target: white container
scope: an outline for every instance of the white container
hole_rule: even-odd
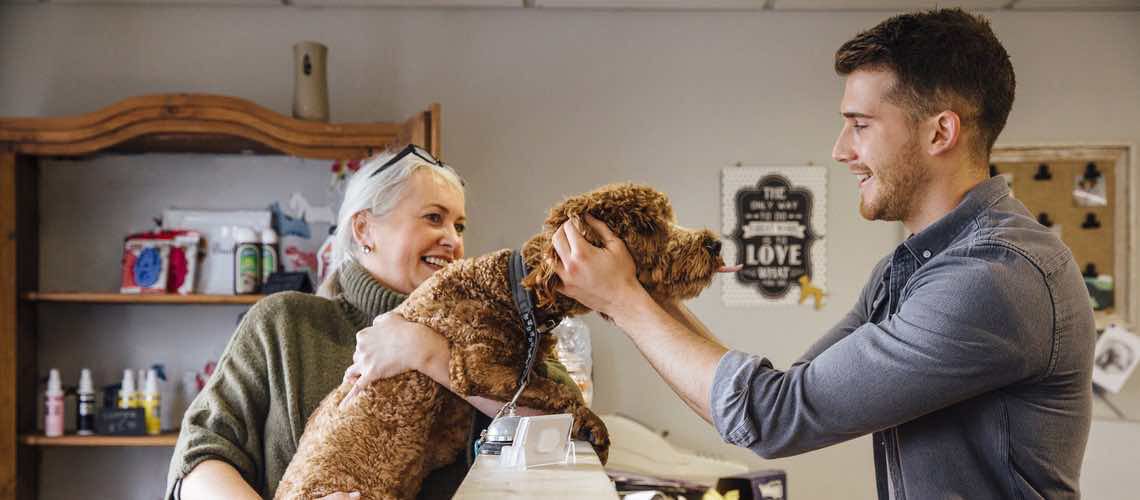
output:
[[[56,369],[50,369],[47,389],[45,393],[45,404],[44,425],[45,435],[49,437],[55,437],[63,435],[64,425],[64,393],[62,389],[59,371]]]

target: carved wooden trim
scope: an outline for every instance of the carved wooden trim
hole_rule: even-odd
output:
[[[367,157],[386,148],[414,142],[434,152],[439,150],[437,122],[440,105],[436,104],[401,123],[325,123],[300,120],[284,116],[246,100],[227,96],[199,94],[168,94],[132,97],[95,112],[71,117],[34,118],[0,118],[0,150],[32,155],[79,156],[105,151],[143,152],[156,151],[176,152],[282,154],[307,158],[348,159]]]

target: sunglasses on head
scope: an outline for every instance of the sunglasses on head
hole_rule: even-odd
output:
[[[405,157],[409,155],[414,155],[419,158],[432,165],[448,168],[451,168],[432,156],[429,152],[414,144],[410,144],[406,146],[379,168],[369,176],[373,177],[400,161]]]

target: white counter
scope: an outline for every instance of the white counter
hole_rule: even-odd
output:
[[[598,458],[589,443],[578,441],[575,445],[575,464],[543,466],[522,470],[505,469],[498,467],[499,455],[479,455],[453,498],[462,500],[539,499],[619,499],[615,488],[603,469]]]

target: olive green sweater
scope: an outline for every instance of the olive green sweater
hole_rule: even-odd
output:
[[[308,418],[325,396],[342,382],[343,374],[351,363],[356,333],[371,324],[373,318],[398,306],[407,297],[382,286],[363,268],[350,260],[342,268],[338,279],[344,291],[331,300],[312,295],[293,292],[276,293],[261,300],[248,311],[218,362],[217,370],[187,410],[169,468],[165,498],[178,498],[181,479],[201,462],[214,459],[230,463],[261,496],[271,498],[294,453]],[[449,498],[467,472],[468,460],[462,456],[454,464],[434,471],[425,481],[419,498]],[[577,388],[559,363],[548,361],[547,375]]]

